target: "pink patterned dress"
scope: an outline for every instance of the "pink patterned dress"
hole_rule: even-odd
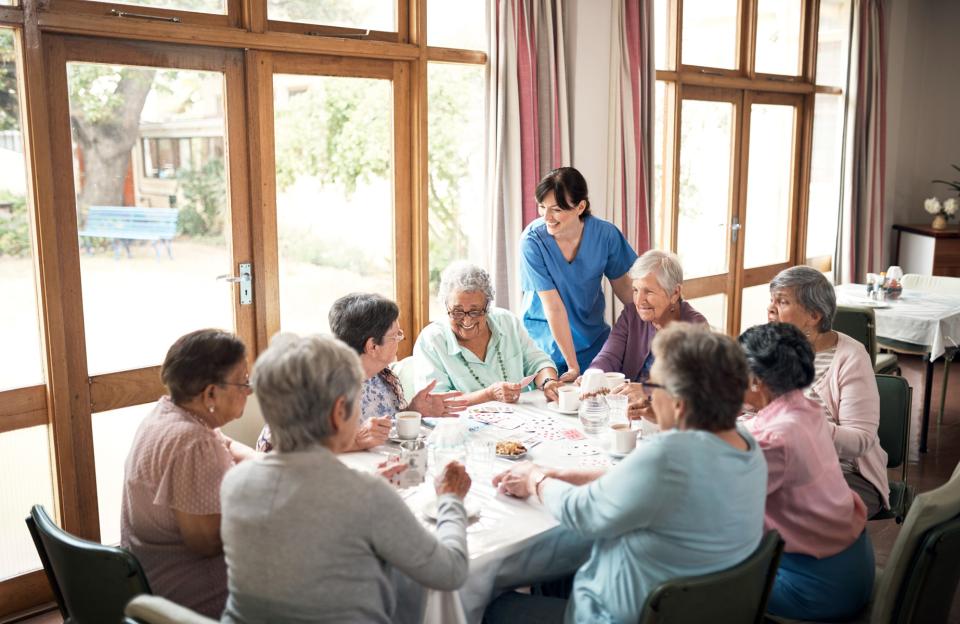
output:
[[[206,557],[193,552],[186,547],[180,534],[174,510],[196,515],[220,514],[220,485],[225,474],[234,464],[226,439],[217,429],[211,429],[166,396],[160,399],[152,413],[144,419],[137,431],[125,464],[124,488],[121,505],[121,544],[133,552],[143,566],[154,593],[211,617],[219,618],[227,597],[226,565],[222,554]]]

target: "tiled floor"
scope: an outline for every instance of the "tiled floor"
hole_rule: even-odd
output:
[[[927,453],[920,457],[917,451],[919,437],[923,380],[923,366],[919,358],[910,356],[900,356],[903,373],[913,387],[914,419],[912,426],[911,462],[909,466],[908,481],[921,492],[936,488],[947,480],[960,460],[960,361],[953,367],[945,414],[942,425],[936,424],[943,370],[941,362],[936,366],[934,375],[931,420]],[[875,549],[877,564],[884,565],[900,529],[894,520],[869,522],[868,530]],[[32,624],[61,624],[61,619],[55,612],[25,620]],[[954,599],[954,604],[949,621],[952,624],[960,624],[960,593]],[[891,471],[891,478],[900,479],[900,471]]]

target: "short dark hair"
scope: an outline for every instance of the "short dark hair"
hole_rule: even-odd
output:
[[[399,317],[399,308],[395,302],[381,295],[373,293],[351,293],[336,300],[329,311],[328,319],[331,330],[336,337],[351,347],[359,354],[363,354],[368,339],[372,337],[376,344],[382,344],[385,334]]]
[[[582,201],[586,201],[586,209],[581,213],[579,218],[583,220],[590,215],[590,205],[586,180],[578,170],[572,167],[560,167],[551,171],[544,176],[536,187],[535,196],[538,203],[542,201],[548,193],[553,192],[558,207],[564,210],[571,210]]]
[[[797,327],[788,323],[773,322],[752,327],[741,334],[738,340],[744,351],[749,368],[777,397],[793,390],[807,387],[813,382],[815,374],[815,354],[809,341]]]
[[[674,322],[656,334],[652,347],[655,358],[654,366],[663,373],[661,381],[668,393],[685,401],[688,408],[684,418],[688,428],[714,432],[732,429],[741,410],[748,383],[748,370],[743,351],[731,337],[710,330],[707,326],[695,325],[683,322]]]
[[[179,404],[186,402],[200,394],[208,385],[223,383],[229,371],[240,363],[246,357],[246,348],[243,342],[234,334],[218,329],[202,329],[187,334],[178,339],[170,348],[161,367],[161,379],[174,402]]]

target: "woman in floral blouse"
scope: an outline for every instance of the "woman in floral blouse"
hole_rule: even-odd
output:
[[[361,413],[362,423],[358,430],[354,450],[367,449],[385,442],[391,427],[393,415],[398,411],[411,410],[419,412],[424,416],[449,416],[465,408],[467,404],[457,391],[431,393],[437,381],[432,381],[415,395],[408,404],[405,399],[399,379],[388,366],[396,359],[398,345],[405,337],[398,323],[399,309],[396,303],[378,294],[366,293],[353,293],[336,300],[329,313],[329,323],[332,333],[358,353],[366,376],[361,395]],[[272,449],[269,428],[265,426],[257,445],[257,450],[266,452]]]

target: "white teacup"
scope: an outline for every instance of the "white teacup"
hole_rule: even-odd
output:
[[[558,389],[558,406],[559,410],[567,412],[578,410],[580,401],[579,395],[580,389],[575,386],[563,386]]]
[[[608,386],[612,391],[621,385],[626,382],[626,377],[624,373],[618,372],[608,372],[604,375],[607,381]]]
[[[637,432],[631,428],[631,425],[627,423],[618,423],[610,426],[611,450],[616,453],[623,454],[631,452],[636,447],[637,437]]]
[[[421,413],[414,411],[404,411],[396,413],[395,418],[397,436],[402,439],[414,439],[418,437],[420,433],[421,417]]]

